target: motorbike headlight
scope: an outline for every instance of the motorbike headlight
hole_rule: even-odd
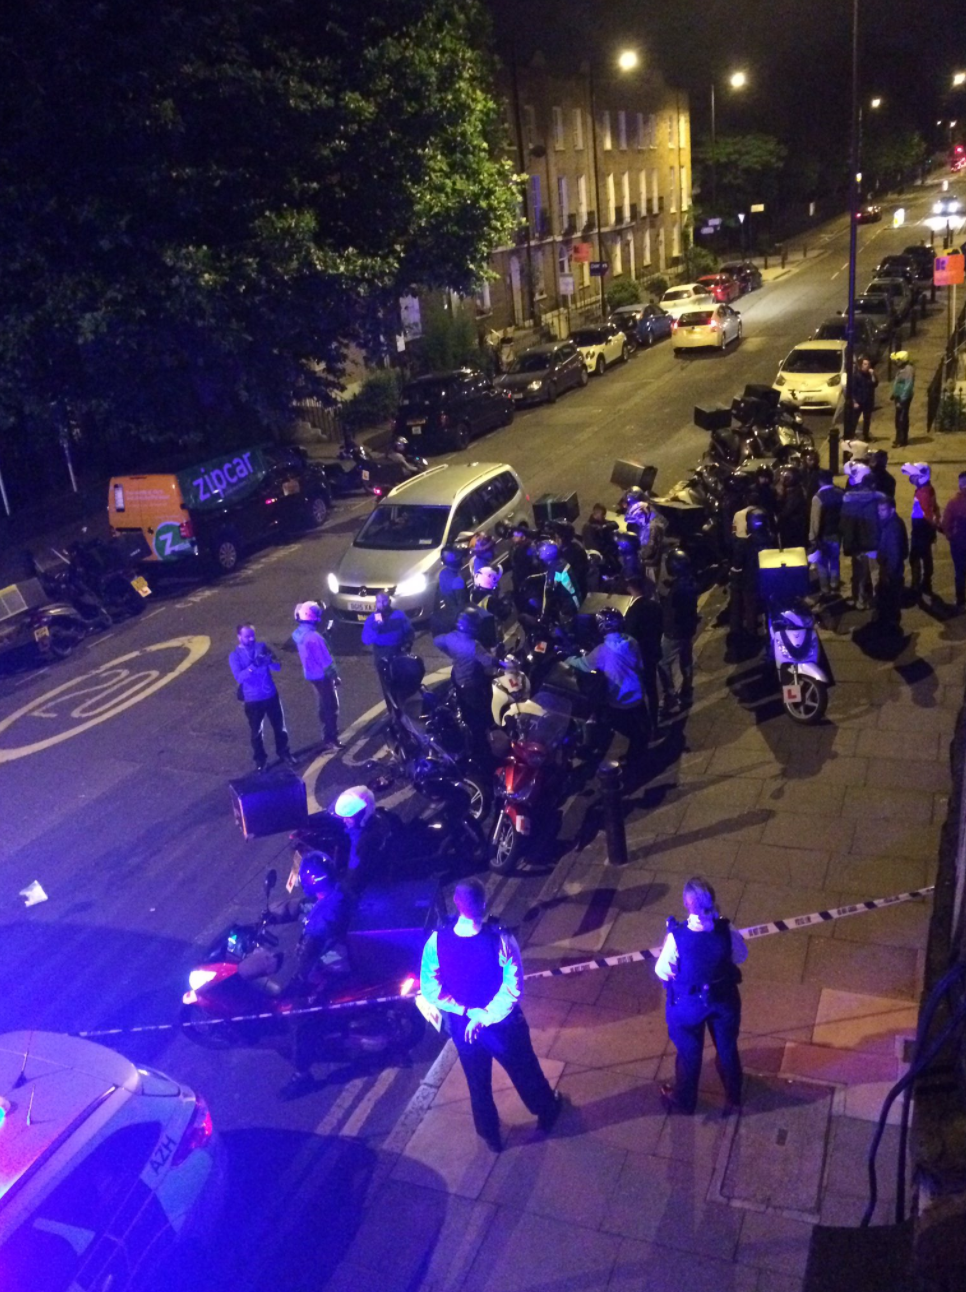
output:
[[[426,576],[422,572],[400,582],[396,587],[395,592],[397,596],[404,597],[417,596],[421,594],[426,590],[428,583]]]
[[[543,383],[539,380],[534,380],[529,383],[527,389],[532,391],[536,391],[540,389]]]
[[[327,576],[326,582],[329,590],[333,595],[337,595],[339,592],[339,581],[334,573],[330,572]]]
[[[217,976],[215,970],[205,969],[195,969],[190,972],[188,982],[192,991],[198,991],[210,982]]]

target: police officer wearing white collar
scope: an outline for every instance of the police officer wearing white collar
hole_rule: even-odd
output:
[[[716,912],[714,888],[701,876],[693,876],[684,886],[683,903],[688,916],[685,922],[668,917],[668,932],[654,971],[667,988],[666,1015],[669,1035],[677,1050],[675,1084],[662,1086],[661,1098],[669,1113],[693,1114],[696,1107],[706,1024],[709,1029],[717,1052],[716,1064],[725,1089],[725,1115],[741,1106],[742,1068],[737,1046],[742,1002],[737,988],[742,978],[737,966],[747,958],[747,946],[742,937]]]
[[[562,1097],[554,1092],[543,1073],[532,1046],[529,1029],[520,1006],[523,975],[519,946],[513,936],[494,922],[485,921],[486,891],[478,879],[459,882],[453,895],[458,916],[430,935],[423,951],[420,990],[425,999],[447,1015],[448,1026],[467,1080],[476,1132],[495,1153],[502,1149],[499,1119],[492,1091],[492,1062],[494,1058],[504,1067],[524,1104],[537,1117],[540,1128],[547,1133],[557,1120]]]

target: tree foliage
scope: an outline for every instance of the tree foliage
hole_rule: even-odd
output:
[[[0,426],[9,436],[49,437],[69,415],[104,440],[197,438],[211,444],[278,426],[295,398],[324,394],[339,381],[348,340],[375,345],[401,292],[417,287],[471,288],[483,277],[490,250],[510,237],[518,204],[510,164],[500,160],[500,128],[483,55],[485,32],[474,0],[216,0],[31,0],[0,38],[2,60],[0,162]]]
[[[639,303],[641,299],[640,285],[633,279],[625,275],[619,275],[609,282],[606,289],[606,299],[609,309],[613,310],[626,305],[631,305]]]
[[[787,148],[771,135],[754,133],[741,135],[718,135],[713,157],[710,142],[701,145],[695,152],[696,163],[701,167],[701,191],[704,204],[710,203],[712,164],[716,173],[717,211],[708,213],[725,217],[740,211],[747,212],[752,203],[771,203],[777,196],[779,179],[787,153]]]
[[[873,189],[898,187],[925,163],[929,152],[920,133],[914,130],[886,130],[870,131],[864,143],[862,163],[864,187],[871,185]]]

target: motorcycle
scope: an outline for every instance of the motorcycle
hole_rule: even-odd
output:
[[[322,463],[322,471],[334,497],[340,497],[367,492],[366,487],[373,459],[366,448],[349,439],[338,451],[335,461]]]
[[[363,486],[366,492],[376,497],[382,497],[401,482],[427,470],[429,465],[426,459],[410,452],[404,455],[406,464],[387,455],[382,460],[373,460],[362,470]]]
[[[474,755],[469,729],[459,710],[456,694],[448,694],[443,700],[421,685],[425,672],[425,664],[419,656],[398,656],[385,666],[382,673],[387,711],[387,741],[392,758],[385,769],[395,775],[402,774],[411,778],[414,765],[421,760],[429,759],[454,781],[463,787],[469,798],[468,813],[475,822],[483,821],[488,814],[492,803],[492,787],[489,769],[480,766]]]
[[[278,920],[269,903],[278,875],[271,869],[265,877],[265,908],[256,923],[230,925],[188,975],[188,990],[183,994],[179,1022],[186,1037],[209,1049],[227,1049],[239,1044],[256,1044],[265,1037],[292,1031],[294,1011],[307,1007],[319,1010],[309,1017],[321,1036],[340,1045],[349,1055],[411,1049],[422,1034],[424,1024],[414,1002],[422,943],[436,919],[436,892],[424,889],[414,906],[424,911],[424,926],[415,937],[399,937],[395,929],[381,936],[365,926],[373,922],[357,909],[347,932],[348,956],[342,960],[327,956],[309,976],[309,993],[301,996],[286,991],[275,978],[285,961],[279,937],[269,929]]]
[[[49,599],[38,578],[30,578],[4,588],[0,594],[0,657],[26,658],[41,662],[66,658],[80,641],[92,630],[92,626],[67,602]]]
[[[764,549],[759,555],[760,590],[764,601],[770,652],[778,674],[785,711],[796,722],[810,725],[820,722],[827,710],[830,686],[834,684],[831,670],[817,631],[814,614],[803,599],[808,591],[808,567],[805,549]]]
[[[29,554],[35,572],[48,595],[70,603],[93,628],[107,628],[116,620],[142,614],[146,600],[152,593],[147,580],[139,574],[122,541],[105,542],[99,538],[73,541],[65,550],[53,548],[43,555]]]

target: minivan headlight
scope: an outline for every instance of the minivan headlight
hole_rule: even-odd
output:
[[[539,390],[542,386],[542,380],[532,380],[528,385],[527,389],[534,391]]]
[[[329,590],[333,595],[337,595],[339,592],[339,582],[337,577],[334,573],[330,572],[327,576],[326,582]]]
[[[404,580],[396,586],[395,593],[397,596],[406,597],[419,595],[425,591],[428,585],[428,581],[425,574],[420,573]]]

